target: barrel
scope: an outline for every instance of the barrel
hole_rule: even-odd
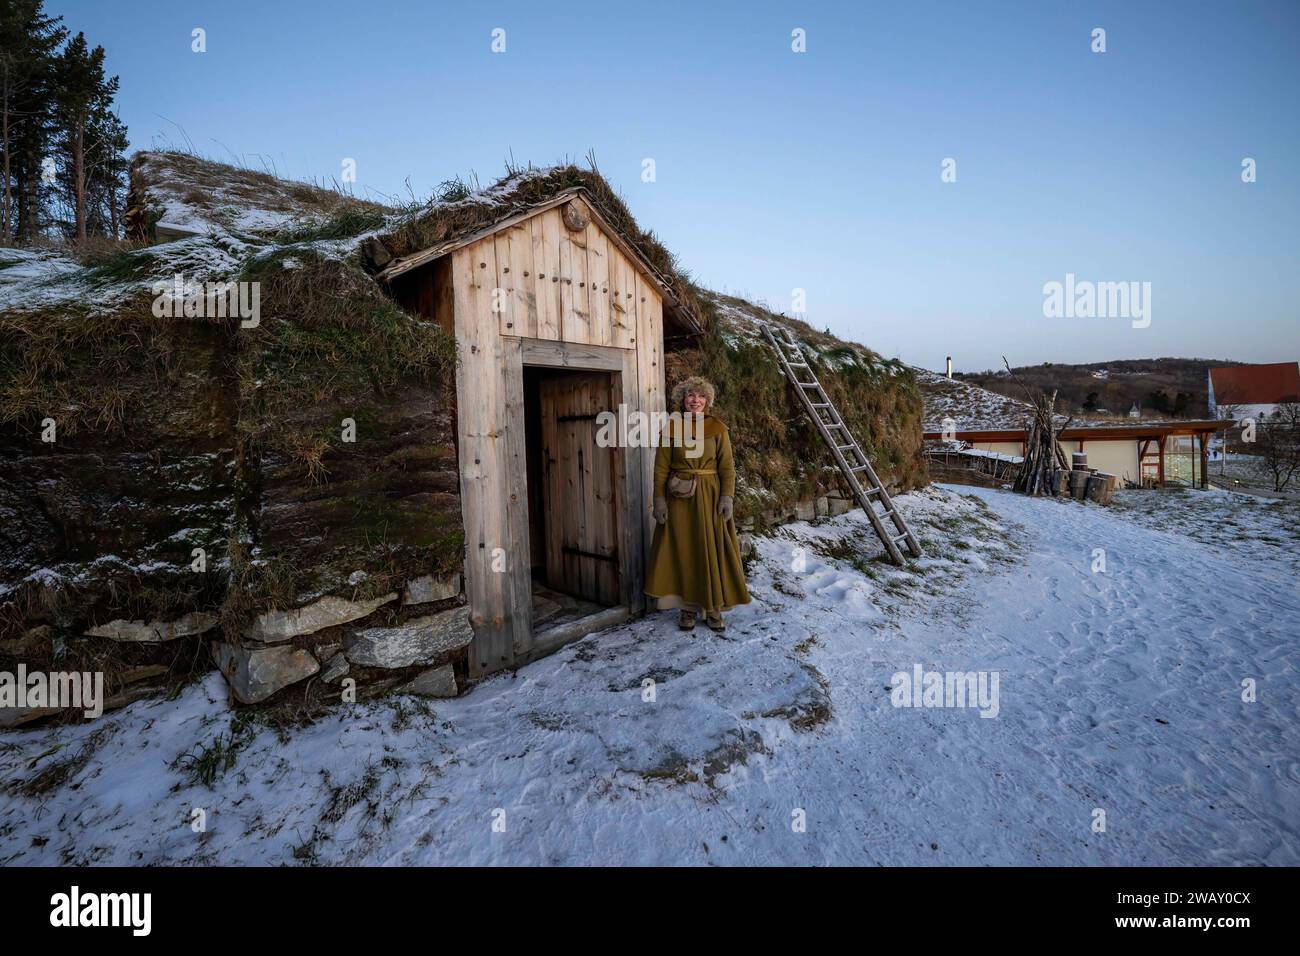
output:
[[[1077,499],[1083,499],[1086,495],[1088,480],[1090,476],[1089,472],[1085,470],[1072,470],[1070,473],[1070,483],[1069,487],[1071,496]]]

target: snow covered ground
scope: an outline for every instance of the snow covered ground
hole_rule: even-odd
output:
[[[144,701],[86,726],[0,734],[0,863],[1031,864],[1300,864],[1300,594],[1297,590],[1294,510],[1232,502],[1220,494],[1124,493],[1121,508],[1033,499],[985,489],[937,488],[898,499],[925,542],[927,556],[905,571],[885,565],[861,514],[794,526],[759,542],[750,571],[754,603],[731,613],[727,633],[679,633],[666,613],[595,635],[517,673],[489,680],[461,700],[429,702],[407,698],[349,707],[312,725],[285,730],[234,719],[215,673],[171,701]],[[998,716],[984,719],[976,709],[894,707],[889,687],[894,673],[929,670],[998,672]],[[1233,546],[1201,529],[1219,522],[1226,510],[1249,532]],[[1241,699],[1245,679],[1255,682],[1257,701]],[[192,827],[196,807],[206,814],[202,833]]]

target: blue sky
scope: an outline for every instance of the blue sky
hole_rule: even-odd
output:
[[[202,153],[301,178],[338,177],[343,157],[355,158],[361,194],[424,196],[442,180],[474,170],[485,184],[500,175],[506,157],[545,165],[594,150],[601,170],[701,283],[789,309],[793,288],[806,289],[808,321],[912,363],[939,370],[950,353],[959,371],[1048,361],[1083,362],[1168,355],[1277,361],[1300,358],[1300,2],[1064,3],[615,3],[247,2],[47,1],[47,9],[107,49],[110,69],[121,76],[120,111],[136,148],[190,143]],[[1122,318],[1045,318],[1042,286],[1069,273],[1086,280],[1151,282],[1151,324],[1140,330]],[[1242,158],[1256,159],[1258,181],[1241,182]],[[207,53],[191,52],[193,28],[207,30]],[[941,161],[956,159],[957,182],[940,182]],[[791,30],[806,30],[807,53],[791,52]],[[491,52],[492,29],[506,30],[506,53]],[[1106,29],[1106,53],[1089,49],[1095,27]],[[656,182],[640,181],[646,157],[656,160]]]

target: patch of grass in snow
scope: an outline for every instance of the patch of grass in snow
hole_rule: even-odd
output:
[[[323,840],[328,840],[330,831],[337,829],[355,808],[361,807],[358,829],[362,835],[371,822],[377,821],[386,830],[397,816],[401,802],[411,802],[426,789],[419,784],[400,801],[395,796],[398,785],[385,789],[382,782],[386,772],[395,772],[406,764],[402,759],[390,754],[375,762],[368,763],[360,777],[350,783],[336,785],[328,770],[323,768],[320,772],[327,797],[326,803],[320,815],[320,823],[314,826],[311,835],[291,850],[294,860],[307,865],[319,865],[319,846]]]
[[[648,781],[660,781],[677,785],[681,785],[699,782],[700,778],[698,774],[693,771],[686,757],[675,751],[668,755],[663,762],[652,768],[639,772],[640,777]]]
[[[797,582],[792,581],[790,577],[785,573],[780,571],[774,571],[772,578],[772,584],[774,589],[778,592],[787,596],[797,598],[802,598],[805,596],[804,592]]]
[[[381,771],[377,765],[369,763],[360,778],[352,783],[334,787],[328,770],[321,769],[321,774],[329,796],[327,804],[321,815],[321,820],[326,823],[338,824],[354,806],[365,803],[364,815],[368,819],[375,819],[379,817],[379,809],[382,802],[380,793]]]
[[[650,769],[638,771],[638,775],[648,781],[661,781],[676,785],[682,785],[703,782],[712,789],[717,789],[715,780],[736,765],[746,765],[750,756],[757,753],[766,754],[771,752],[766,746],[757,732],[746,728],[727,731],[722,743],[701,758],[693,760],[674,750],[669,752],[661,762]],[[783,713],[775,713],[771,716],[788,716]]]
[[[801,732],[809,732],[830,721],[832,714],[832,702],[829,683],[823,674],[815,667],[808,663],[801,663],[800,667],[813,679],[809,692],[790,704],[764,712],[760,716],[767,718],[785,718],[794,730]],[[795,647],[795,652],[815,642],[815,637],[811,637],[806,641]]]
[[[66,753],[59,755],[68,745],[60,743],[50,748],[29,762],[24,770],[36,772],[28,776],[6,782],[5,791],[10,794],[27,797],[34,797],[49,794],[65,785],[83,769],[116,728],[110,725],[90,733],[80,745]],[[42,764],[46,757],[58,759],[51,759]]]
[[[152,277],[158,270],[158,255],[151,247],[119,249],[107,249],[86,259],[88,267],[83,276],[91,283],[98,284],[137,282]]]
[[[211,789],[218,778],[236,765],[239,752],[251,742],[256,734],[247,711],[239,711],[233,716],[228,733],[221,733],[209,744],[200,744],[179,756],[172,766],[186,775],[188,785],[200,785]]]
[[[755,731],[744,729],[738,729],[728,732],[726,740],[707,755],[703,763],[702,772],[705,783],[712,789],[717,789],[716,778],[723,775],[736,765],[744,766],[748,764],[749,757],[754,754],[771,754],[770,749],[764,744],[760,735]]]
[[[796,653],[805,654],[811,651],[811,649],[819,644],[817,636],[813,634],[804,640],[796,644],[792,649]]]
[[[429,723],[436,722],[436,713],[430,701],[421,697],[395,696],[391,701],[392,720],[391,727],[394,733],[401,733],[418,720],[423,720]]]

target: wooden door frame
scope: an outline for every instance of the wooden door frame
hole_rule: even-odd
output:
[[[647,449],[619,447],[615,459],[617,500],[615,510],[619,536],[619,574],[621,603],[586,617],[560,625],[538,634],[533,630],[531,574],[523,584],[526,589],[520,612],[526,619],[527,648],[517,648],[516,666],[539,658],[591,632],[625,620],[644,609],[644,555],[649,543],[645,538],[646,523],[636,517],[644,508],[641,456],[648,454]],[[629,410],[639,411],[639,394],[636,386],[637,352],[633,349],[518,337],[520,362],[515,374],[519,375],[521,392],[524,366],[579,372],[602,372],[610,375],[611,393]],[[524,474],[517,477],[521,487],[526,483],[526,464]],[[526,496],[523,523],[528,524]]]

